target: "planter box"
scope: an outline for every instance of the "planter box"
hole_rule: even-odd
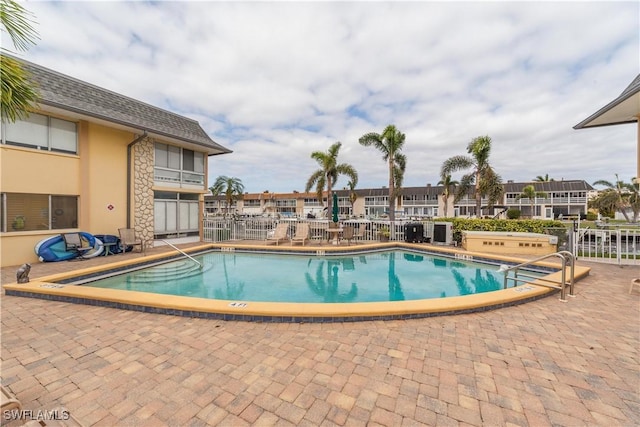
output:
[[[462,247],[469,251],[492,253],[496,253],[508,255],[522,254],[541,255],[557,252],[557,236],[535,233],[515,232],[462,231]]]

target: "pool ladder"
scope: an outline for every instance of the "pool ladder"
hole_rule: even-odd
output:
[[[513,280],[515,286],[518,286],[518,282],[525,283],[533,283],[542,286],[560,290],[560,302],[567,302],[566,295],[567,288],[569,288],[569,296],[574,297],[574,278],[575,258],[571,252],[567,251],[561,251],[554,253],[545,255],[541,257],[513,266],[501,265],[499,271],[505,273],[504,280],[504,289],[506,289],[509,279]],[[553,257],[560,258],[562,263],[561,278],[561,283],[539,277],[520,271],[524,267],[532,265],[540,261],[547,259]],[[567,267],[569,267],[569,279],[567,282]],[[513,277],[508,276],[513,271]]]
[[[161,239],[160,240],[174,249],[183,255],[188,258],[196,264],[198,265],[199,269],[203,270],[203,268],[202,264],[191,256],[186,253],[174,245],[165,240]]]

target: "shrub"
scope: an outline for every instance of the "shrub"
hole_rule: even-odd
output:
[[[521,215],[521,211],[517,209],[508,209],[506,215],[508,219],[519,219]]]

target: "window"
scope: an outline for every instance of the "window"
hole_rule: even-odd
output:
[[[157,181],[195,185],[204,185],[204,166],[205,154],[201,152],[197,152],[166,144],[155,143],[155,174],[154,179]]]
[[[199,201],[199,195],[190,193],[176,193],[155,191],[154,194],[154,230],[156,236],[171,235],[197,235],[199,223]]]
[[[4,131],[2,142],[8,145],[13,145],[36,149],[70,153],[77,153],[77,123],[40,114],[32,113],[27,118],[11,123],[2,122]]]
[[[1,205],[0,209],[2,232],[9,232],[65,229],[78,227],[78,196],[66,196],[39,194],[7,193],[3,193],[0,199]]]

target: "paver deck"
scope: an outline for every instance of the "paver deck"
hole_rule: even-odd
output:
[[[577,297],[561,304],[556,295],[522,305],[487,312],[411,320],[316,324],[285,324],[232,322],[161,315],[1,295],[1,383],[10,388],[27,410],[38,411],[63,406],[88,426],[193,426],[204,425],[237,426],[337,425],[354,426],[463,425],[484,426],[640,426],[640,292],[627,293],[631,279],[640,276],[640,268],[587,263],[592,275],[576,284]],[[34,264],[31,278],[110,261],[112,256],[88,261]],[[2,269],[2,283],[14,282],[16,266]],[[5,420],[12,427],[23,423]],[[150,252],[168,250],[154,247]]]

